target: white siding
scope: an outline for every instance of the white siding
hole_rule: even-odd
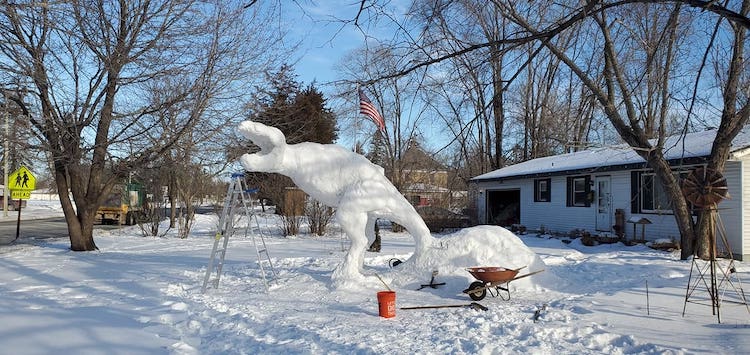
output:
[[[566,233],[574,229],[578,229],[593,230],[595,226],[595,211],[593,207],[570,207],[566,206],[567,184],[565,176],[556,176],[551,178],[550,202],[534,202],[533,195],[533,180],[528,180],[528,187],[521,190],[521,223],[530,229],[538,229],[543,225],[547,230],[558,232]]]
[[[508,180],[501,182],[482,182],[477,184],[480,191],[493,190],[520,190],[520,204],[521,224],[532,230],[536,230],[543,226],[549,231],[564,233],[577,229],[581,229],[595,233],[596,223],[595,206],[587,207],[566,207],[567,185],[567,176],[555,176],[551,178],[550,202],[534,202],[534,179]],[[741,254],[745,259],[750,258],[750,232],[742,233],[750,224],[750,199],[742,199],[750,194],[750,181],[740,185],[743,177],[750,177],[750,165],[742,161],[728,161],[725,172],[731,198],[722,202],[719,206],[721,217],[731,249],[736,254]],[[592,182],[598,176],[609,176],[611,180],[612,208],[612,224],[616,223],[614,215],[617,209],[623,209],[626,221],[632,217],[645,217],[653,223],[645,226],[645,240],[653,240],[663,238],[673,238],[679,240],[679,231],[673,214],[631,213],[631,171],[618,171],[590,175]],[[480,223],[486,223],[486,192],[478,194],[477,209]],[[642,226],[625,223],[625,231],[627,239],[641,238]]]
[[[747,250],[743,250],[742,231],[743,225],[743,204],[748,203],[742,201],[742,193],[743,187],[741,183],[743,164],[739,161],[727,161],[725,168],[724,175],[727,180],[730,198],[723,201],[718,205],[720,217],[726,232],[726,237],[729,245],[734,254],[747,254]],[[721,244],[721,240],[716,242]]]
[[[743,182],[738,196],[733,197],[742,201],[740,205],[741,220],[740,225],[741,223],[742,256],[742,260],[746,261],[750,259],[750,179],[750,164],[745,160],[741,161],[740,175]]]
[[[514,180],[506,180],[502,183],[494,182],[482,182],[477,184],[480,191],[489,190],[520,190],[520,202],[521,224],[532,230],[536,230],[543,226],[550,231],[564,233],[579,229],[595,233],[596,223],[596,211],[595,206],[587,207],[566,207],[567,185],[567,176],[553,176],[551,180],[551,202],[534,202],[533,194],[534,188],[534,179]],[[679,239],[679,232],[673,214],[631,213],[631,171],[617,171],[600,174],[590,174],[592,181],[598,176],[609,176],[611,180],[612,208],[612,224],[616,223],[614,215],[617,209],[623,210],[626,222],[631,217],[645,217],[653,223],[645,226],[645,240],[653,240],[663,238],[672,238]],[[477,210],[480,223],[486,223],[486,191],[479,195],[477,202]],[[628,239],[641,238],[642,226],[625,223],[625,234]],[[722,219],[737,219],[727,212],[723,212]],[[730,188],[730,193],[736,194]]]
[[[565,233],[575,229],[580,229],[595,233],[596,225],[596,206],[586,207],[566,207],[566,176],[552,177],[551,203],[533,202],[533,185],[529,184],[529,188],[520,190],[522,203],[521,216],[522,224],[531,229],[536,229],[543,225],[549,230],[557,232]],[[612,208],[612,224],[616,223],[614,215],[617,209],[623,210],[626,222],[632,216],[648,218],[653,224],[645,226],[645,236],[647,240],[673,237],[679,240],[679,232],[672,214],[631,214],[630,170],[591,175],[592,182],[597,176],[609,176],[611,180]],[[633,224],[625,223],[626,238],[632,239],[634,231]],[[641,238],[642,228],[639,224],[635,229],[638,238]]]

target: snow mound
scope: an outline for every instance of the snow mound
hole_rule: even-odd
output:
[[[433,271],[438,271],[438,279],[434,282],[446,282],[445,293],[460,292],[475,280],[466,269],[470,267],[504,267],[510,269],[523,268],[519,271],[518,276],[545,269],[546,266],[540,257],[525,245],[516,235],[502,227],[494,226],[477,226],[464,229],[438,239],[432,247],[417,257],[413,257],[393,268],[387,276],[393,285],[408,288],[418,287],[429,281]],[[548,271],[515,280],[509,284],[512,290],[521,289],[541,290],[546,289],[554,282],[555,276]]]

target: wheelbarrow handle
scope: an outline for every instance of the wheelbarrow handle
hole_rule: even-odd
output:
[[[543,272],[546,269],[542,269],[532,272],[519,276],[516,277],[511,280],[508,281],[508,282],[516,280],[530,276]]]

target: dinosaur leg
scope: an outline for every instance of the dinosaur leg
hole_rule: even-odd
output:
[[[375,236],[374,229],[376,218],[369,213],[367,215],[367,221],[365,229],[365,233],[368,242],[372,242],[373,241]]]
[[[348,280],[363,280],[363,275],[361,273],[364,261],[364,252],[367,245],[367,238],[365,232],[368,220],[367,213],[353,210],[343,205],[337,209],[337,218],[345,234],[349,237],[351,244],[348,252],[345,257],[344,262],[335,269],[332,275],[333,281],[339,283]]]

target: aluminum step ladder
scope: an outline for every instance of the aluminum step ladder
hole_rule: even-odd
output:
[[[217,288],[220,280],[230,237],[234,236],[238,228],[235,227],[235,217],[244,215],[247,221],[244,232],[246,238],[251,228],[251,222],[254,218],[258,233],[251,233],[260,271],[264,284],[267,293],[269,289],[269,281],[266,275],[266,267],[271,273],[272,279],[276,279],[277,275],[270,258],[258,219],[254,212],[254,206],[249,195],[257,191],[257,189],[247,189],[243,173],[232,174],[221,216],[219,222],[219,227],[215,237],[202,288],[204,294],[210,283],[213,288]],[[211,280],[211,276],[215,270],[215,277]]]

